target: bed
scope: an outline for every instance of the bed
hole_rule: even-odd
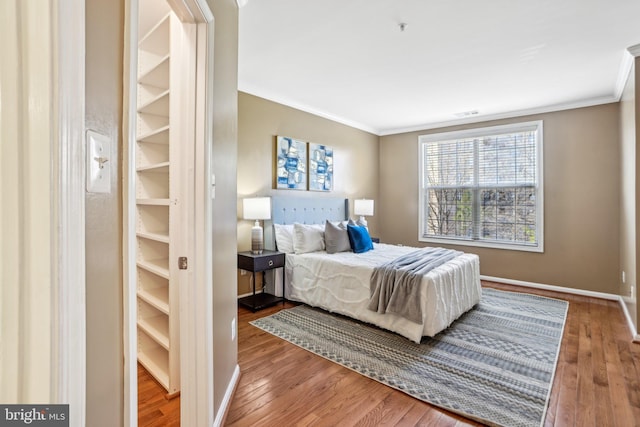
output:
[[[281,247],[277,248],[287,253],[285,267],[285,297],[290,300],[300,302],[357,319],[397,333],[415,342],[420,342],[423,336],[433,336],[446,328],[462,314],[479,302],[481,295],[479,272],[479,260],[478,255],[463,253],[421,276],[418,293],[419,299],[420,318],[416,321],[394,313],[379,313],[370,309],[370,286],[372,274],[376,267],[415,252],[417,248],[379,243],[373,243],[373,249],[362,253],[355,253],[350,251],[330,253],[307,243],[307,247]],[[273,197],[272,202],[272,216],[273,226],[264,228],[268,246],[276,249],[276,240],[283,244],[282,230],[297,224],[306,224],[305,230],[315,228],[320,234],[326,220],[337,223],[348,219],[348,201],[344,199],[328,198],[317,198]],[[297,225],[295,230],[299,231],[304,227]]]

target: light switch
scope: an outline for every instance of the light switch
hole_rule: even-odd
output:
[[[93,193],[110,193],[110,170],[111,142],[109,138],[94,131],[88,129],[87,134],[87,191]]]

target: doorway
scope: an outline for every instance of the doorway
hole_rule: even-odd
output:
[[[196,345],[211,349],[204,354],[212,355],[212,337],[205,325],[212,323],[211,276],[206,262],[212,258],[210,233],[211,145],[211,124],[206,113],[211,98],[213,33],[213,16],[205,0],[176,1],[154,0],[129,0],[125,34],[128,38],[128,50],[125,56],[125,101],[128,105],[124,125],[126,132],[124,204],[125,244],[124,312],[125,322],[125,425],[138,425],[138,370],[140,366],[161,388],[165,400],[180,398],[180,420],[184,425],[211,424],[213,416],[210,406],[198,402],[212,402],[213,360],[197,354]]]

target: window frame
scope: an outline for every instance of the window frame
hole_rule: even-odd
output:
[[[418,241],[430,243],[471,246],[531,252],[544,253],[544,193],[543,120],[513,123],[502,125],[420,135],[418,139],[419,180],[418,185],[419,199],[418,232]],[[427,236],[425,226],[426,222],[424,216],[429,213],[425,206],[425,199],[428,189],[425,177],[424,147],[430,143],[460,139],[479,138],[498,134],[524,132],[533,130],[536,134],[536,237],[537,245],[527,245],[516,242],[511,243],[458,237],[448,237]],[[476,184],[477,188],[481,187]]]

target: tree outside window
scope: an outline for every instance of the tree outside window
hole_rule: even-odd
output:
[[[542,121],[423,136],[419,137],[421,186],[420,240],[425,241],[516,249],[542,252],[543,248],[542,145]]]

